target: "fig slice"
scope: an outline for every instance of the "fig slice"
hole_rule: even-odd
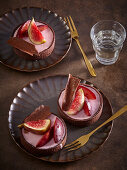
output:
[[[80,86],[79,84],[78,89],[81,88],[83,89],[85,97],[88,99],[95,100],[96,98],[95,94],[90,90],[88,88],[81,85]]]
[[[18,38],[28,37],[28,28],[31,20],[29,20],[23,24],[19,29],[17,35]]]
[[[41,147],[45,145],[50,139],[50,137],[51,129],[49,129],[42,137],[38,142],[36,145],[36,147]]]
[[[75,95],[75,98],[72,103],[69,110],[68,109],[67,114],[72,115],[76,114],[77,112],[81,110],[84,104],[85,99],[83,90],[82,89],[81,87],[80,89],[78,89]]]
[[[17,37],[20,38],[28,37],[28,28],[31,21],[32,20],[30,20],[26,21],[23,25],[21,25],[17,33]],[[48,25],[39,25],[37,26],[40,31],[43,31],[48,28]]]
[[[57,117],[54,124],[54,139],[55,143],[57,143],[62,139],[64,131],[64,128],[62,123]]]
[[[32,43],[37,44],[37,45],[45,43],[46,41],[43,36],[39,29],[36,25],[35,20],[34,22],[34,18],[33,17],[29,25],[28,29],[28,33],[29,39],[30,39]]]
[[[22,124],[17,127],[22,128],[23,126],[26,130],[32,132],[36,134],[42,134],[46,132],[50,127],[51,122],[50,119],[46,119],[44,120],[30,121]]]
[[[77,78],[72,76],[70,73],[68,79],[65,89],[64,96],[62,105],[62,109],[65,111],[69,110],[70,107],[75,96],[75,93],[80,82],[80,79]]]
[[[83,107],[84,111],[87,116],[91,116],[90,109],[91,111],[91,106],[87,98],[85,98],[84,106]]]
[[[48,25],[39,25],[37,26],[40,31],[43,31],[47,29],[48,27]]]

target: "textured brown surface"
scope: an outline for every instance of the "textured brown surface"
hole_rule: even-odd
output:
[[[28,5],[46,8],[57,13],[62,16],[71,15],[73,18],[79,32],[80,38],[81,43],[88,57],[94,66],[97,74],[96,78],[91,77],[87,70],[80,52],[75,42],[72,43],[72,47],[65,59],[55,66],[51,68],[39,72],[31,73],[26,73],[13,70],[6,67],[0,64],[0,127],[0,169],[4,170],[9,169],[18,169],[16,170],[25,169],[29,169],[33,170],[40,169],[47,170],[51,169],[55,170],[59,169],[84,170],[123,170],[127,169],[127,136],[126,132],[127,126],[127,112],[122,116],[114,121],[114,126],[111,135],[107,141],[100,150],[92,154],[88,157],[78,161],[70,163],[61,164],[49,163],[35,159],[23,152],[17,147],[12,139],[9,134],[8,127],[8,114],[9,106],[17,93],[22,87],[31,81],[40,78],[44,76],[58,74],[66,74],[70,73],[77,76],[81,77],[95,84],[104,92],[111,102],[114,112],[115,112],[124,105],[126,104],[127,100],[127,52],[126,45],[127,47],[127,42],[125,42],[118,61],[114,65],[108,66],[104,66],[100,64],[96,61],[89,34],[91,27],[98,21],[104,19],[111,19],[116,20],[125,26],[127,30],[127,1],[125,0],[116,1],[110,0],[105,1],[103,0],[95,0],[97,1],[89,0],[72,0],[63,1],[55,0],[12,0],[0,1],[1,11],[0,9],[0,15],[10,10]]]

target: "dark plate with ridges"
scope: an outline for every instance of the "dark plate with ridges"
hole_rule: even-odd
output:
[[[42,70],[50,67],[56,64],[62,60],[65,57],[69,50],[71,45],[71,41],[72,41],[70,32],[69,28],[60,16],[48,10],[40,8],[32,7],[23,7],[25,8],[16,9],[3,15],[0,19],[0,61],[5,65],[12,68],[17,70],[29,72]],[[37,61],[26,60],[20,57],[14,52],[12,47],[11,46],[7,44],[7,40],[12,36],[14,31],[19,25],[32,18],[33,17],[34,17],[36,21],[41,21],[46,23],[51,26],[55,33],[55,46],[54,50],[51,55],[46,58],[47,59],[35,60]]]
[[[24,118],[28,116],[35,108],[42,104],[50,106],[50,110],[54,113],[59,116],[57,109],[57,101],[59,94],[60,93],[63,88],[64,90],[68,77],[68,76],[59,75],[56,76],[52,76],[40,79],[29,84],[22,89],[17,95],[14,99],[10,107],[9,116],[9,129],[12,137],[16,143],[20,148],[28,153],[21,144],[20,141],[20,131],[17,127],[17,125],[21,124],[23,122]],[[106,140],[111,132],[113,124],[113,122],[110,122],[99,130],[89,139],[88,143],[78,150],[67,153],[64,152],[64,149],[52,155],[43,157],[36,157],[39,159],[52,162],[67,162],[74,161],[80,159],[97,150]],[[67,123],[66,122],[68,135],[67,138],[67,144],[71,142],[82,135],[86,134],[94,129],[111,116],[112,116],[112,108],[109,101],[105,95],[98,89],[102,95],[103,99],[103,109],[102,114],[99,120],[91,126],[82,128],[78,127],[75,127]],[[81,81],[82,83],[91,84],[89,85],[96,87],[92,84],[82,79]]]

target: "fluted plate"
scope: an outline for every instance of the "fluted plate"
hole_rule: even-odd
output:
[[[23,122],[24,118],[30,114],[35,108],[42,104],[50,106],[50,110],[54,113],[59,116],[57,109],[57,102],[58,96],[62,89],[64,89],[67,81],[68,76],[62,75],[52,76],[40,79],[31,83],[23,88],[17,95],[14,99],[10,107],[9,116],[9,128],[11,136],[19,147],[28,153],[22,145],[21,146],[20,139],[20,132],[18,127],[17,126]],[[86,156],[96,150],[105,142],[108,137],[110,133],[112,128],[113,122],[110,122],[99,130],[89,139],[88,143],[79,149],[68,153],[64,152],[64,149],[59,151],[56,153],[52,155],[43,157],[36,157],[39,159],[52,162],[65,162],[74,161],[82,158]],[[94,129],[103,122],[109,118],[112,114],[112,109],[109,101],[105,95],[98,89],[101,93],[103,98],[103,105],[104,103],[102,115],[99,120],[91,126],[82,128],[76,127],[73,126],[67,123],[66,122],[67,128],[67,133],[68,133],[66,145],[82,135],[86,134]],[[90,84],[90,85],[95,87],[94,85],[82,79],[81,82],[83,83]]]
[[[24,8],[16,9],[3,15],[0,19],[0,61],[5,65],[12,68],[17,70],[29,72],[42,70],[50,67],[56,64],[62,60],[66,55],[70,48],[72,39],[71,40],[71,36],[69,28],[61,17],[55,13],[45,9],[34,7],[26,7]],[[46,23],[51,26],[55,33],[55,46],[54,50],[50,56],[44,59],[32,61],[33,60],[26,60],[20,57],[16,54],[14,53],[13,48],[9,45],[7,44],[7,40],[12,36],[15,29],[17,27],[21,24],[28,20],[32,18],[33,17],[34,17],[36,21],[41,21]]]

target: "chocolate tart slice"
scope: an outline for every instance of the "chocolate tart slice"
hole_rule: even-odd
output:
[[[51,115],[46,116],[46,114],[42,111],[42,113],[41,114],[42,107],[41,109],[36,110],[23,121],[26,123],[30,120],[38,120],[38,114],[39,116],[39,120],[43,119],[45,118],[50,120],[51,121],[50,128],[43,134],[38,134],[34,133],[31,131],[26,130],[24,127],[20,128],[21,132],[21,137],[20,135],[21,143],[27,151],[37,156],[43,156],[51,154],[58,151],[58,150],[62,149],[66,142],[67,136],[67,129],[65,124],[64,121],[55,115],[51,113],[49,114]],[[39,114],[37,113],[37,118],[36,116],[36,112],[38,112],[38,110],[39,110]],[[43,106],[44,105],[40,106],[43,107]],[[43,115],[45,114],[45,116]],[[45,141],[46,139],[46,143]]]
[[[84,104],[80,105],[82,104],[78,101],[75,102],[74,109],[73,108],[73,107],[69,110],[68,111],[64,110],[63,110],[62,106],[65,94],[65,90],[67,89],[62,90],[58,98],[58,110],[61,117],[66,121],[74,125],[79,126],[88,126],[97,121],[100,117],[102,112],[103,106],[103,100],[102,96],[99,91],[95,88],[89,85],[80,83],[78,87],[77,86],[77,90],[82,89],[84,94],[84,98],[81,96],[80,98],[82,97],[82,100],[80,99],[78,97],[78,100],[82,101],[82,103]],[[76,109],[79,107],[81,109],[75,112],[75,108]],[[74,101],[76,99],[76,95],[74,100],[73,98],[73,101]],[[73,102],[72,101],[72,106],[73,104]],[[80,107],[78,105],[79,103]],[[84,103],[83,101],[84,100]]]
[[[16,54],[25,59],[30,60],[36,60],[43,59],[49,56],[53,52],[55,44],[55,34],[52,28],[47,24],[43,22],[39,21],[37,22],[35,22],[37,27],[45,26],[48,27],[44,30],[40,30],[46,42],[41,44],[35,44],[30,40],[29,36],[20,37],[20,38],[28,43],[27,44],[25,44],[25,45],[27,49],[28,50],[21,49],[17,47],[19,47],[19,43],[22,43],[23,46],[23,41],[19,42],[17,40],[17,42],[14,47],[14,50]],[[17,28],[15,30],[12,36],[13,38],[15,37],[19,37],[19,30],[20,30],[23,24],[21,25]],[[30,45],[26,45],[29,43],[30,44],[32,44],[34,49],[36,49],[36,53],[31,53],[31,50]],[[28,19],[27,23],[29,21]],[[10,43],[9,43],[10,45],[12,44]]]

